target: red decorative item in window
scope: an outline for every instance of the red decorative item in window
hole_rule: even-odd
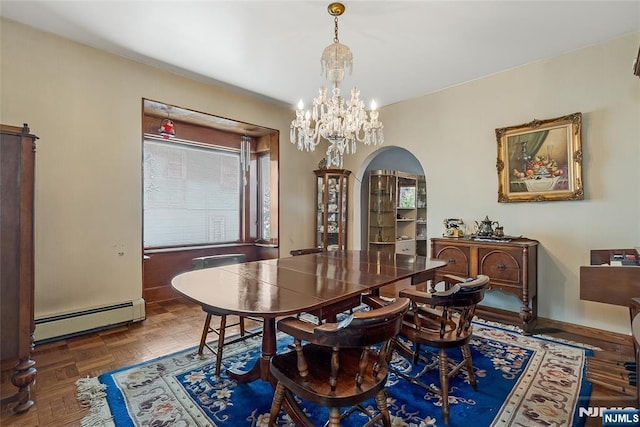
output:
[[[165,139],[169,139],[175,137],[175,129],[174,124],[172,120],[167,118],[163,120],[161,125],[159,129],[160,135]]]

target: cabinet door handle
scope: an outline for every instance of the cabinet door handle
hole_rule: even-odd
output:
[[[448,260],[448,264],[456,264],[456,262],[455,258],[449,258]]]
[[[497,270],[502,271],[506,270],[506,266],[502,263],[498,263],[500,264],[496,264],[498,265],[496,266]]]

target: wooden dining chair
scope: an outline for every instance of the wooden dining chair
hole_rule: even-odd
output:
[[[221,368],[221,363],[224,345],[229,344],[261,334],[259,330],[248,334],[245,329],[245,317],[238,316],[238,322],[227,324],[227,314],[212,307],[204,305],[201,307],[206,314],[205,321],[200,342],[198,349],[198,354],[202,355],[205,347],[216,355],[216,360],[215,375],[219,377]],[[192,269],[199,269],[210,268],[246,262],[246,254],[220,254],[222,255],[205,256],[192,259]],[[240,331],[240,335],[238,338],[225,342],[225,332],[227,328],[235,327],[239,325]],[[207,342],[207,336],[212,332],[218,335],[217,345],[216,349],[212,348]],[[211,326],[211,320],[214,315],[220,317],[220,324],[217,328]]]
[[[414,365],[420,360],[425,363],[425,367],[418,374],[411,376],[401,372],[396,373],[413,383],[431,391],[430,386],[419,380],[429,369],[439,367],[440,390],[442,405],[442,413],[445,424],[449,422],[449,379],[463,368],[466,369],[471,387],[477,391],[477,384],[474,373],[471,355],[468,345],[473,333],[472,321],[477,304],[483,299],[485,291],[489,283],[489,277],[481,275],[475,278],[464,278],[452,275],[444,275],[445,289],[441,291],[427,292],[412,288],[401,290],[399,296],[411,299],[411,308],[405,315],[400,334],[414,343],[413,349],[409,348],[399,340],[395,340],[396,348],[404,353],[412,355]],[[460,348],[463,356],[462,361],[456,362],[449,360],[447,349]],[[421,345],[437,349],[438,356],[433,358],[433,363],[421,353]]]
[[[339,426],[342,419],[357,410],[364,412],[371,420],[365,425],[369,426],[381,421],[386,426],[392,425],[386,401],[386,384],[388,373],[388,354],[391,350],[391,340],[399,332],[403,316],[409,307],[409,299],[399,297],[395,302],[387,306],[364,312],[355,313],[339,323],[314,324],[294,317],[289,317],[279,321],[276,328],[294,337],[295,350],[275,355],[270,362],[270,371],[277,381],[269,419],[269,426],[274,426],[285,398],[303,426],[315,426],[293,397],[292,393],[303,400],[329,408],[329,426]],[[379,413],[375,416],[367,411],[361,403],[374,397]],[[350,408],[343,413],[339,412],[346,407]]]

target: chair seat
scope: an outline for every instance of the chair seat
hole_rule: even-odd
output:
[[[331,387],[328,379],[331,374],[331,350],[326,347],[312,344],[308,344],[303,347],[304,356],[308,363],[308,375],[306,379],[301,377],[297,368],[297,352],[292,351],[274,356],[271,360],[271,373],[291,391],[308,401],[326,406],[343,407],[356,405],[364,400],[375,397],[378,392],[384,388],[387,378],[387,366],[381,366],[378,371],[377,380],[374,380],[373,367],[376,357],[370,357],[360,389],[355,387],[355,373],[358,372],[362,349],[340,349],[340,365],[336,379],[337,386],[335,392],[331,392]]]

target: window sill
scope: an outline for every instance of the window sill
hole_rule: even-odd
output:
[[[185,251],[218,248],[241,247],[253,246],[257,247],[274,248],[278,247],[278,243],[252,242],[246,242],[244,243],[230,243],[210,245],[188,246],[181,246],[162,248],[154,248],[144,249],[143,252],[145,255],[150,254],[165,253]]]

